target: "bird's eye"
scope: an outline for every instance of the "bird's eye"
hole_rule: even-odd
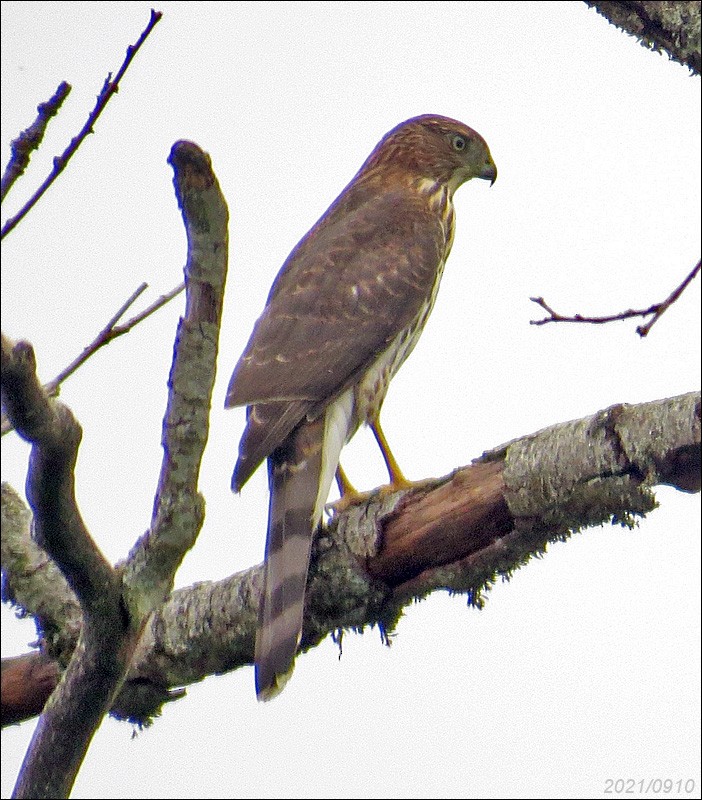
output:
[[[463,136],[458,134],[453,136],[452,141],[452,145],[455,151],[462,151],[466,148],[467,144],[466,138]]]

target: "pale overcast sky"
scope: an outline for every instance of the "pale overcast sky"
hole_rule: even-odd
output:
[[[503,441],[622,402],[634,403],[680,394],[700,387],[700,280],[642,341],[632,321],[608,326],[529,326],[540,314],[528,297],[541,294],[562,313],[605,314],[662,301],[692,267],[700,252],[700,83],[686,69],[644,49],[580,2],[164,3],[155,6],[165,13],[101,120],[57,184],[2,245],[2,328],[35,344],[41,377],[50,379],[82,350],[142,280],[149,282],[151,300],[180,282],[186,242],[166,160],[174,140],[191,138],[210,154],[231,211],[231,259],[210,438],[201,476],[208,516],[199,540],[177,575],[177,586],[221,578],[262,560],[268,496],[262,469],[237,497],[228,489],[244,412],[222,410],[226,385],[276,273],[289,251],[341,190],[383,134],[400,121],[423,112],[458,117],[486,137],[500,173],[494,188],[475,180],[456,193],[457,235],[434,312],[423,338],[390,389],[383,413],[385,431],[408,477],[443,475]],[[700,498],[660,487],[658,508],[634,531],[608,526],[579,534],[493,589],[483,612],[467,608],[465,598],[438,594],[406,611],[391,649],[382,646],[377,630],[345,637],[343,658],[329,640],[299,660],[284,694],[267,705],[256,703],[251,668],[202,682],[134,739],[130,726],[108,719],[97,733],[75,786],[73,798],[206,797],[601,797],[609,779],[693,779],[700,797]],[[161,457],[160,436],[174,331],[183,303],[179,300],[96,356],[63,386],[62,395],[85,429],[77,469],[77,499],[94,537],[110,560],[122,559],[149,522]],[[36,107],[66,79],[74,88],[28,172],[3,207],[3,220],[17,210],[86,119],[108,72],[115,72],[148,21],[149,2],[2,2],[2,140],[6,164],[10,141],[34,120]],[[345,467],[359,487],[370,489],[386,477],[371,435],[363,430],[344,453]],[[29,722],[2,733],[2,797],[8,797],[35,724]],[[28,448],[12,434],[3,440],[3,480],[23,489]],[[26,653],[35,629],[3,609],[2,654]]]

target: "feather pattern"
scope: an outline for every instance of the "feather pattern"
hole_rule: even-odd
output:
[[[475,177],[495,181],[496,169],[483,138],[461,122],[427,114],[402,123],[384,137],[342,193],[292,251],[274,281],[264,309],[235,368],[227,391],[226,407],[247,405],[247,421],[231,483],[238,492],[263,460],[268,458],[270,498],[264,585],[256,647],[256,681],[259,698],[266,699],[279,691],[290,671],[299,644],[304,612],[304,594],[313,534],[319,523],[341,450],[362,423],[376,421],[390,381],[414,347],[433,305],[454,234],[453,193],[460,184]]]
[[[259,610],[259,622],[255,652],[257,696],[268,700],[282,690],[290,674],[301,635],[305,588],[313,530],[317,523],[313,518],[321,472],[323,418],[312,424],[302,424],[269,459],[269,520],[266,547],[264,590]]]

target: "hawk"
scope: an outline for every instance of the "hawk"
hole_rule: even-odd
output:
[[[454,239],[454,191],[472,177],[495,181],[497,172],[487,144],[478,133],[459,121],[436,115],[422,115],[399,124],[382,138],[350,183],[291,252],[274,281],[264,309],[233,372],[224,406],[247,406],[246,423],[232,480],[232,489],[238,493],[259,465],[267,458],[270,495],[263,589],[255,647],[256,690],[259,699],[269,699],[281,690],[291,671],[301,636],[305,590],[312,542],[338,466],[341,449],[362,423],[370,424],[383,453],[393,487],[407,484],[388,448],[377,418],[390,381],[415,346],[435,302],[442,273]]]

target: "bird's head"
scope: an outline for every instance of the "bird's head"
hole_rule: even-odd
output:
[[[418,178],[439,182],[448,186],[451,195],[463,183],[473,178],[487,179],[493,184],[497,176],[497,170],[485,140],[474,130],[459,121],[438,115],[422,115],[401,123],[385,135],[368,158],[361,171],[381,169],[396,169],[411,173]]]

